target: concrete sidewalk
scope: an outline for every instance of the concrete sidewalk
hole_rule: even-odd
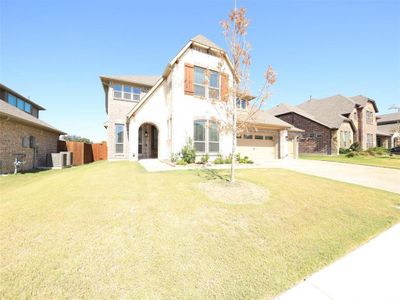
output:
[[[331,265],[316,273],[299,284],[276,298],[276,300],[324,300],[328,299],[341,300],[355,300],[359,299],[366,300],[370,299],[379,300],[400,300],[400,225],[399,223],[377,237],[335,262]]]

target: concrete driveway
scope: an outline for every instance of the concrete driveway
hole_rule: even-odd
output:
[[[400,300],[400,290],[399,286],[400,272],[400,261],[399,257],[400,249],[400,224],[398,224],[337,261],[306,279],[296,286],[277,297],[276,300],[347,300],[361,299],[366,300],[371,299]]]
[[[368,187],[380,189],[396,193],[400,193],[400,170],[385,168],[359,165],[321,161],[305,160],[297,159],[299,160],[281,160],[274,162],[266,163],[266,166],[270,165],[271,166],[279,167],[303,173],[327,178],[331,179],[360,185]]]
[[[293,159],[285,160],[272,160],[260,162],[249,165],[237,165],[237,169],[256,168],[281,168],[335,180],[385,190],[391,192],[400,193],[400,170],[351,164],[309,160]],[[204,168],[200,166],[172,166],[156,159],[145,159],[138,162],[148,171],[153,172],[180,170],[199,168]],[[216,169],[225,169],[230,168],[230,165],[214,165],[209,168]]]

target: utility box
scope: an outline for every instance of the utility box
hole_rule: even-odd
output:
[[[62,152],[58,153],[54,153],[48,154],[47,159],[47,166],[56,169],[61,169],[67,167],[71,167],[72,157],[72,153],[70,152]]]

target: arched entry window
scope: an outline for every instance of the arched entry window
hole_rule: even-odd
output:
[[[138,159],[154,158],[158,158],[158,131],[157,127],[152,124],[148,123],[144,123],[139,127],[138,134]]]

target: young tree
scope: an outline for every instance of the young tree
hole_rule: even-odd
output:
[[[249,71],[251,63],[251,58],[250,54],[251,46],[247,39],[247,32],[250,22],[246,15],[246,8],[235,9],[230,12],[228,20],[221,21],[221,25],[223,29],[223,33],[227,42],[228,48],[227,53],[221,52],[221,56],[220,69],[223,74],[223,59],[228,58],[231,63],[231,68],[234,75],[231,84],[226,88],[225,92],[222,88],[222,97],[225,101],[214,102],[214,106],[220,114],[225,115],[219,119],[220,127],[223,131],[228,132],[232,135],[231,151],[232,161],[231,159],[230,180],[231,183],[235,182],[235,169],[236,145],[237,135],[241,134],[254,128],[254,115],[263,108],[270,95],[268,88],[276,82],[276,74],[270,65],[264,73],[264,81],[263,85],[256,96],[251,96],[249,85],[250,75]],[[238,114],[237,107],[237,99],[249,99],[247,109]]]

